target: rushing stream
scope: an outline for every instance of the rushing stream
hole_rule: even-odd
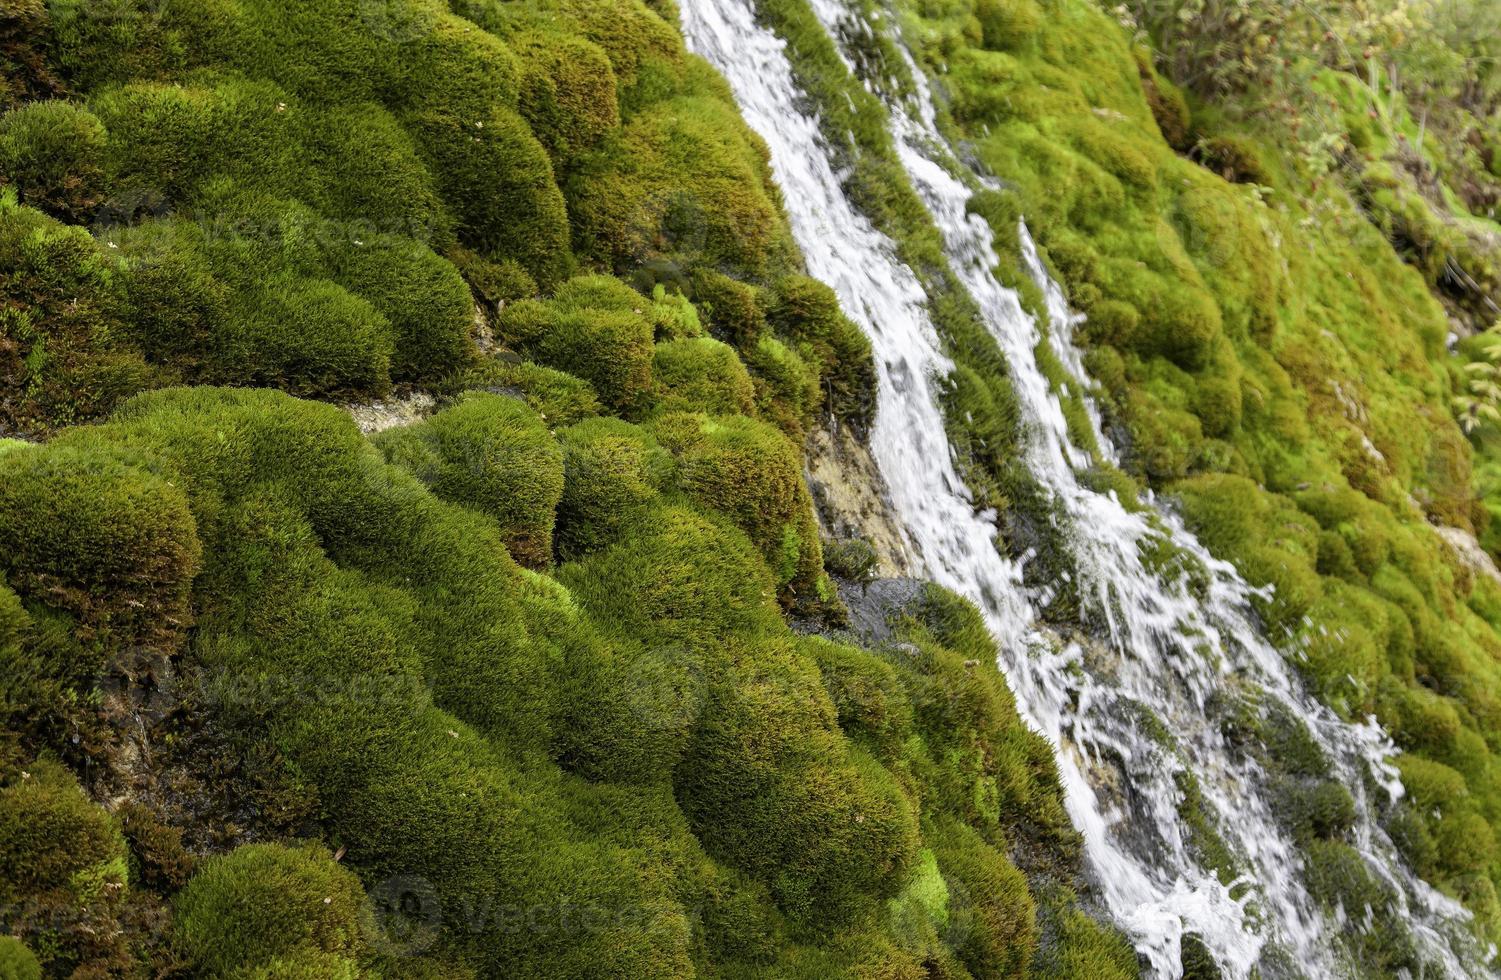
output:
[[[952,369],[930,315],[923,285],[894,247],[845,196],[817,121],[807,115],[781,40],[758,22],[749,0],[682,0],[682,16],[689,45],[728,78],[745,119],[767,142],[793,230],[812,275],[834,287],[846,312],[871,338],[879,375],[879,399],[871,446],[921,574],[977,601],[998,641],[1004,670],[1025,719],[1054,743],[1073,821],[1084,834],[1089,865],[1105,903],[1155,976],[1179,977],[1182,936],[1197,933],[1228,977],[1341,976],[1334,935],[1363,914],[1326,915],[1304,887],[1301,852],[1274,816],[1260,765],[1228,744],[1213,705],[1227,691],[1256,691],[1259,710],[1277,709],[1303,719],[1357,803],[1352,842],[1379,878],[1391,884],[1425,959],[1453,977],[1490,975],[1464,930],[1464,910],[1411,875],[1370,813],[1372,793],[1401,793],[1387,738],[1375,725],[1346,724],[1308,697],[1285,658],[1261,634],[1250,606],[1252,591],[1228,564],[1214,559],[1171,512],[1156,508],[1139,513],[1079,482],[1089,455],[1072,445],[1059,399],[1037,364],[1041,329],[991,273],[998,263],[988,225],[965,209],[972,192],[990,184],[960,164],[936,126],[931,96],[914,63],[915,94],[889,101],[891,131],[909,178],[942,236],[949,262],[1007,359],[1024,419],[1026,463],[1036,483],[1055,504],[1059,531],[1076,574],[1085,628],[1068,640],[1040,624],[1036,597],[1023,585],[1023,563],[998,551],[995,517],[976,510],[951,457],[938,397],[940,379]],[[1197,861],[1179,805],[1183,772],[1191,772],[1245,874],[1228,887]],[[1077,380],[1086,381],[1071,335],[1077,319],[1044,270],[1023,226],[1023,251],[1047,300],[1050,345]],[[1146,559],[1166,545],[1206,569],[1195,586]],[[815,0],[812,8],[835,38],[866,29],[833,0]],[[1091,404],[1089,414],[1102,455],[1115,457]],[[1153,716],[1175,737],[1169,746],[1141,720]]]

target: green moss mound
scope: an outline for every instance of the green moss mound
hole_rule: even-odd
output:
[[[7,980],[41,980],[43,974],[40,963],[32,952],[18,939],[12,936],[0,937],[0,976]]]
[[[653,357],[653,378],[658,388],[657,407],[659,411],[702,412],[715,415],[752,415],[756,412],[755,390],[750,376],[734,349],[724,343],[708,338],[686,338],[658,344]]]
[[[518,400],[482,393],[468,393],[454,404],[418,425],[386,431],[376,441],[388,460],[412,472],[441,498],[478,509],[496,520],[510,555],[527,567],[546,567],[551,564],[554,515],[563,491],[563,452],[540,417]]]
[[[42,598],[53,607],[67,610],[88,628],[107,630],[128,641],[175,636],[191,624],[190,590],[200,562],[201,548],[194,519],[184,492],[149,465],[132,465],[128,453],[24,447],[0,456],[0,546],[4,551],[4,578],[24,596]],[[83,564],[80,554],[96,556]]]
[[[760,142],[739,120],[726,84],[683,49],[671,4],[572,0],[527,10],[489,1],[348,0],[38,5],[17,8],[25,36],[1,29],[0,175],[0,433],[42,440],[0,442],[0,824],[0,898],[25,912],[17,934],[47,975],[142,975],[156,968],[237,977],[1014,975],[1065,932],[1104,947],[1108,928],[1050,925],[1075,912],[1079,859],[1047,748],[1017,717],[976,610],[938,590],[896,614],[899,647],[798,637],[786,617],[838,618],[797,446],[822,414],[865,427],[873,405],[871,348],[800,266]],[[368,439],[332,404],[424,393],[439,397],[432,416]],[[993,43],[1015,44],[1027,21],[991,11]],[[36,972],[22,947],[0,941],[0,968]],[[1450,863],[1460,846],[1444,838],[1432,859]],[[1233,396],[1205,396],[1233,421]],[[1029,857],[1008,861],[1012,834]]]
[[[242,846],[230,854],[205,863],[175,900],[174,936],[189,960],[207,975],[229,975],[247,968],[267,970],[271,976],[284,975],[293,956],[310,963],[309,953],[345,955],[358,954],[371,925],[360,920],[367,912],[363,888],[355,874],[335,863],[327,850],[261,844]]]
[[[678,485],[694,502],[725,514],[750,536],[775,573],[778,588],[814,595],[823,566],[820,540],[812,516],[810,495],[803,480],[799,455],[783,434],[769,425],[737,416],[714,418],[690,415],[665,416],[656,426],[659,439],[671,449],[678,462]]]

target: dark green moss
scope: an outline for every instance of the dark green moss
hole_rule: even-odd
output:
[[[0,171],[7,183],[16,188],[22,203],[71,223],[87,221],[110,190],[103,164],[107,132],[98,118],[77,105],[62,101],[34,102],[0,115]]]
[[[84,628],[106,631],[124,642],[170,641],[191,626],[190,591],[202,551],[185,492],[146,461],[132,459],[131,453],[112,453],[60,446],[31,446],[0,455],[0,563],[9,584],[27,598],[74,615]]]

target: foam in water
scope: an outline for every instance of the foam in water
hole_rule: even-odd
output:
[[[879,373],[878,411],[870,443],[917,565],[925,575],[977,602],[999,643],[1005,672],[1025,719],[1054,743],[1072,818],[1085,837],[1087,858],[1108,906],[1156,976],[1179,976],[1181,936],[1196,932],[1229,977],[1246,978],[1258,965],[1266,975],[1338,976],[1332,935],[1342,926],[1322,913],[1304,888],[1300,852],[1274,819],[1259,767],[1228,745],[1209,706],[1216,692],[1252,687],[1304,720],[1356,798],[1359,815],[1352,842],[1379,876],[1392,884],[1425,955],[1456,977],[1483,975],[1479,956],[1466,950],[1465,912],[1406,871],[1369,812],[1366,780],[1400,794],[1387,739],[1374,724],[1347,725],[1305,694],[1281,654],[1262,637],[1249,607],[1252,591],[1229,565],[1212,557],[1169,511],[1131,512],[1116,497],[1083,487],[1076,474],[1090,459],[1070,442],[1061,404],[1037,365],[1038,326],[990,272],[998,264],[989,228],[965,206],[979,178],[958,165],[939,131],[923,75],[908,58],[916,96],[891,102],[891,125],[901,160],[942,235],[949,262],[1009,362],[1027,433],[1025,458],[1036,483],[1055,501],[1095,642],[1063,642],[1041,627],[1019,565],[1000,554],[994,514],[977,513],[951,458],[938,399],[937,381],[953,369],[930,318],[924,288],[887,239],[846,199],[815,120],[805,115],[781,41],[757,24],[748,0],[684,0],[682,15],[688,44],[726,75],[747,122],[766,140],[794,233],[813,275],[829,284],[871,341]],[[1229,888],[1193,858],[1176,773],[1193,774],[1221,829],[1248,872]],[[1046,297],[1051,345],[1075,379],[1086,378],[1071,334],[1077,319],[1045,271],[1023,225],[1023,253]],[[1209,571],[1200,591],[1155,570],[1142,556],[1165,541]],[[836,39],[842,30],[870,30],[829,0],[814,0],[813,9]],[[1142,729],[1143,706],[1177,737],[1174,751]],[[1093,775],[1112,766],[1124,776],[1124,793],[1103,792]],[[1092,403],[1088,407],[1102,454],[1115,458]]]

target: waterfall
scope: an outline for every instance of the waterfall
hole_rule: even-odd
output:
[[[1024,718],[1054,744],[1072,819],[1084,835],[1086,859],[1105,903],[1155,976],[1181,976],[1180,945],[1185,933],[1197,933],[1227,976],[1341,976],[1334,937],[1343,927],[1307,893],[1299,849],[1274,816],[1260,766],[1229,744],[1211,707],[1216,693],[1253,688],[1263,711],[1276,708],[1302,719],[1357,802],[1352,842],[1378,877],[1392,885],[1421,951],[1453,977],[1484,975],[1483,958],[1469,947],[1465,911],[1408,872],[1374,818],[1371,791],[1400,795],[1390,742],[1374,723],[1348,724],[1308,696],[1283,655],[1262,636],[1249,603],[1254,593],[1229,564],[1213,558],[1169,509],[1129,509],[1113,494],[1090,490],[1077,476],[1088,455],[1071,444],[1060,399],[1039,367],[1036,351],[1042,328],[1076,384],[1088,383],[1072,335],[1076,321],[1059,286],[1048,277],[1024,224],[1020,229],[1024,256],[1047,301],[1047,323],[1039,326],[992,273],[998,262],[988,225],[966,209],[972,192],[989,184],[961,164],[940,133],[923,73],[909,60],[916,94],[888,100],[891,131],[903,165],[941,235],[948,262],[1008,361],[1024,422],[1026,467],[1056,507],[1090,630],[1070,640],[1045,628],[1023,580],[1021,564],[998,551],[995,515],[977,511],[951,456],[939,402],[940,380],[951,371],[920,278],[898,258],[898,249],[846,198],[817,121],[806,113],[782,41],[758,22],[749,0],[682,0],[682,20],[688,44],[727,77],[745,119],[765,140],[796,239],[812,275],[829,284],[872,343],[880,386],[871,446],[919,573],[977,602],[997,640],[1001,664]],[[1179,773],[1190,773],[1246,873],[1228,886],[1198,863],[1180,807]],[[1208,571],[1196,588],[1155,568],[1145,556],[1168,545]],[[836,39],[848,13],[831,0],[815,0],[813,10]],[[1175,736],[1171,747],[1145,729],[1142,706]],[[1087,404],[1099,451],[1111,461],[1116,453]],[[1097,775],[1112,766],[1123,775],[1124,790],[1106,791]]]

